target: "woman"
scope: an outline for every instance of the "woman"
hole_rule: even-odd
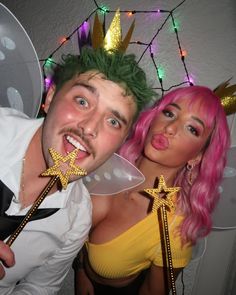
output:
[[[76,272],[76,294],[122,294],[157,295],[168,294],[170,287],[165,284],[165,269],[163,261],[157,217],[156,213],[150,213],[150,199],[144,196],[142,192],[146,188],[153,188],[156,177],[164,176],[167,187],[177,186],[182,188],[174,197],[175,210],[168,211],[168,221],[175,280],[181,270],[187,265],[191,258],[191,246],[195,244],[198,238],[206,236],[210,232],[211,226],[211,214],[219,198],[218,186],[221,179],[226,160],[226,153],[229,146],[229,134],[226,117],[219,99],[210,89],[200,86],[194,86],[176,89],[166,95],[150,109],[143,112],[135,126],[133,133],[120,150],[120,154],[136,165],[145,176],[145,182],[131,191],[125,191],[115,196],[96,196],[92,197],[93,205],[93,224],[84,255],[80,254],[78,258],[83,265],[83,270],[79,266]]]

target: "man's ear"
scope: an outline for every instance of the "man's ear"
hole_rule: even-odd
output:
[[[50,106],[52,100],[54,96],[56,87],[54,86],[56,85],[51,85],[50,88],[49,88],[45,99],[44,108],[45,113],[47,113]]]

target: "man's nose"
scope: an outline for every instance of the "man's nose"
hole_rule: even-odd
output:
[[[92,115],[88,116],[78,123],[78,128],[84,137],[94,139],[97,137],[99,128],[101,124],[101,118],[100,116],[95,114],[90,114]]]

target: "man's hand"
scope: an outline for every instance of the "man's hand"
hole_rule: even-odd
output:
[[[3,266],[9,267],[13,266],[15,263],[14,253],[13,252],[9,246],[7,245],[2,241],[0,241],[0,261],[5,265]],[[2,265],[0,263],[0,279],[2,279],[5,275],[5,271]]]

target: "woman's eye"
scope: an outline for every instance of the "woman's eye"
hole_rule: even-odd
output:
[[[198,130],[194,127],[190,125],[189,124],[188,128],[191,133],[196,136],[199,136],[199,134]]]
[[[169,110],[165,109],[161,112],[167,117],[171,117],[170,118],[174,117],[174,113]]]
[[[89,104],[87,100],[85,98],[77,97],[76,96],[76,101],[80,106],[85,107],[87,108]]]
[[[120,123],[117,119],[111,118],[108,119],[109,124],[113,127],[118,128],[120,127]]]

